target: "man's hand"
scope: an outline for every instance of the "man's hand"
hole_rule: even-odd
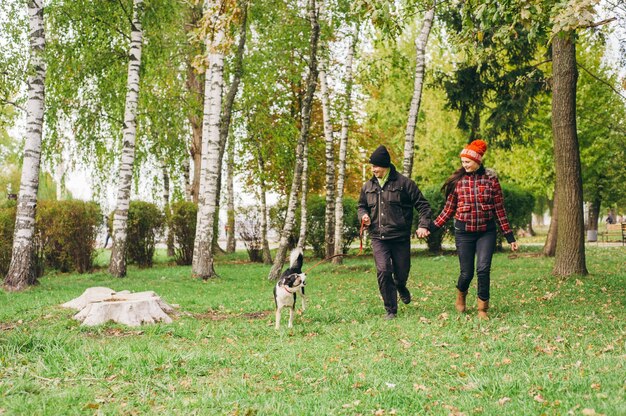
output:
[[[368,214],[364,214],[362,218],[362,224],[367,227],[371,224],[371,220]]]
[[[426,238],[430,233],[430,231],[426,228],[421,227],[416,230],[416,234],[418,238]]]

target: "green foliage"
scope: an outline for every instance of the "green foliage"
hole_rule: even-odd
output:
[[[180,265],[192,265],[193,253],[196,229],[197,214],[198,208],[194,202],[182,201],[171,204],[171,213],[167,219],[170,232],[174,235],[175,243],[175,255],[176,263]]]
[[[483,323],[476,318],[474,285],[468,297],[468,314],[459,316],[454,309],[454,285],[458,262],[455,256],[413,256],[409,287],[415,298],[410,305],[400,305],[398,318],[391,322],[382,320],[384,309],[377,292],[375,264],[369,256],[346,258],[341,266],[324,263],[309,273],[306,291],[309,302],[306,311],[297,314],[291,331],[284,323],[279,331],[274,330],[273,282],[266,279],[270,266],[246,263],[241,257],[220,265],[220,278],[205,282],[189,278],[190,268],[164,264],[152,269],[129,268],[129,277],[123,281],[103,273],[89,275],[45,276],[40,285],[20,293],[0,292],[0,356],[2,360],[2,407],[7,415],[117,414],[316,415],[446,415],[450,414],[517,415],[595,414],[618,415],[624,413],[624,359],[623,332],[626,271],[623,266],[623,248],[590,248],[586,251],[591,274],[583,279],[555,279],[551,274],[552,260],[527,251],[515,256],[496,254],[493,258],[491,320]],[[131,328],[115,324],[84,328],[71,318],[75,312],[58,307],[94,285],[133,291],[153,290],[169,303],[181,305],[173,323]]]
[[[39,248],[45,262],[45,266],[64,272],[73,271],[80,273],[86,273],[92,271],[95,254],[95,243],[98,231],[102,221],[102,214],[98,205],[93,202],[67,200],[63,201],[42,201],[38,204],[36,224],[36,232]]]
[[[16,214],[16,205],[15,201],[5,201],[0,207],[0,277],[4,277],[9,269],[12,253],[13,238]]]
[[[514,233],[521,229],[525,229],[530,224],[535,200],[532,193],[515,184],[504,184],[501,185],[504,198],[504,203],[509,223]]]
[[[153,263],[153,259],[157,237],[161,232],[163,228],[165,220],[163,213],[155,204],[142,201],[131,201],[128,213],[127,232],[127,259],[131,262],[138,264],[141,267],[151,267]]]
[[[431,185],[420,189],[425,197],[429,201],[432,211],[432,219],[434,220],[439,213],[443,210],[446,200],[444,194],[440,191],[441,186]],[[427,245],[430,252],[440,252],[442,248],[442,244],[443,240],[446,235],[453,235],[453,221],[451,220],[443,227],[429,235],[426,240]],[[413,233],[417,230],[419,223],[419,215],[414,215],[412,229]]]
[[[308,197],[307,206],[307,242],[311,247],[316,257],[324,258],[325,254],[325,209],[326,203],[325,198],[318,195],[312,195]],[[343,201],[343,236],[342,253],[347,253],[349,247],[359,234],[360,226],[357,215],[357,200],[346,196]]]

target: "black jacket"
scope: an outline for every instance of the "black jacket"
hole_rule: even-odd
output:
[[[431,221],[431,207],[415,183],[410,179],[397,172],[395,166],[391,164],[388,179],[381,190],[377,177],[373,176],[369,181],[365,182],[361,190],[358,206],[358,217],[360,222],[363,215],[368,214],[372,220],[368,230],[371,238],[389,240],[403,238],[410,238],[413,219],[413,207],[420,213],[419,227],[428,228]]]

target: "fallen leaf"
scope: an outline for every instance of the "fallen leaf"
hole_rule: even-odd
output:
[[[546,402],[545,401],[545,399],[540,395],[542,394],[537,394],[534,396],[534,400],[540,403]]]
[[[504,397],[497,401],[500,406],[503,406],[512,400],[511,399],[510,397]]]
[[[424,385],[418,384],[414,384],[413,386],[414,390],[419,391],[426,391],[428,390],[426,386]]]

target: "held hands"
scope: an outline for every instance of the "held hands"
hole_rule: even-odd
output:
[[[371,224],[371,220],[368,214],[364,214],[366,215],[363,215],[361,220],[363,225],[366,227],[367,227]]]
[[[416,236],[419,238],[426,238],[429,234],[430,236],[430,231],[426,228],[421,227],[416,230]]]
[[[519,246],[517,242],[514,242],[510,244],[511,250],[513,251],[517,251],[519,248]]]

